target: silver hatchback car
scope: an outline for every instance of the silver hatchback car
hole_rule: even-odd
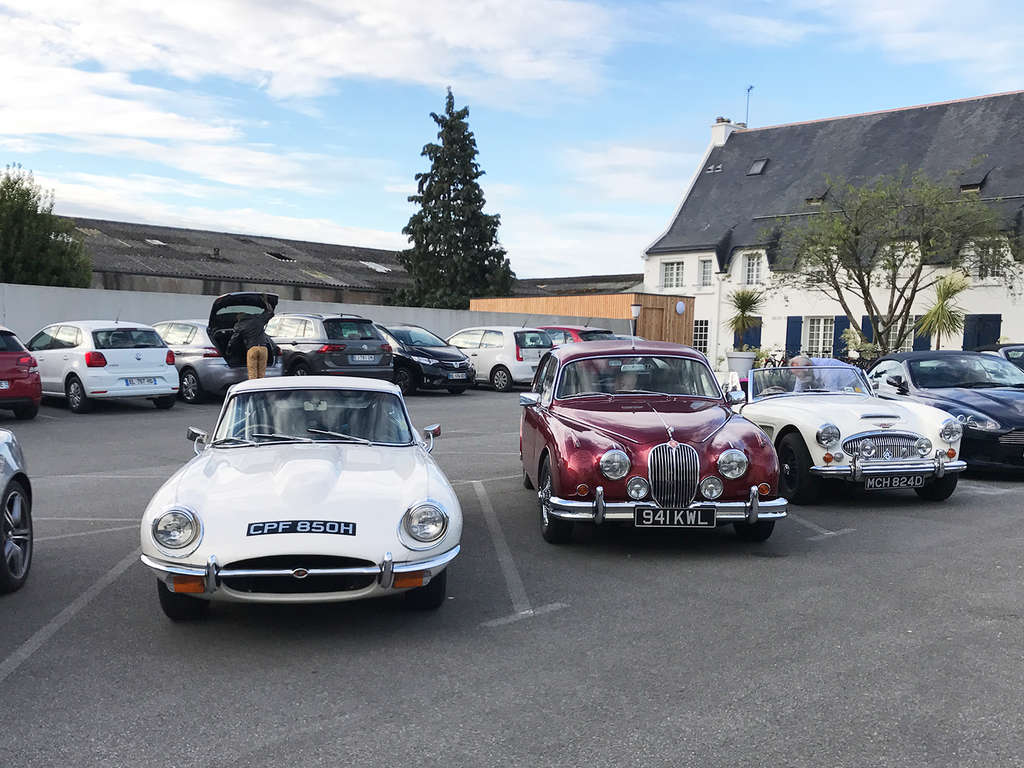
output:
[[[27,578],[31,564],[33,548],[33,530],[31,512],[32,490],[25,468],[23,453],[13,432],[0,428],[0,488],[4,489],[0,503],[3,512],[0,521],[0,593],[12,592],[20,588]]]
[[[209,397],[222,395],[229,386],[247,379],[247,368],[243,365],[231,365],[210,338],[207,327],[209,321],[198,319],[161,321],[153,326],[174,353],[176,366],[180,379],[179,392],[182,399],[191,404],[201,403]],[[268,364],[265,375],[269,377],[282,376],[281,357],[276,355],[273,364]]]

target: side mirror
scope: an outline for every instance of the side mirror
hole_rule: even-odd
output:
[[[191,426],[188,426],[186,432],[186,438],[193,443],[194,449],[197,455],[201,452],[206,443],[208,436],[207,432]]]
[[[903,376],[899,375],[886,376],[885,382],[889,385],[895,388],[902,394],[906,394],[909,390],[907,383],[904,380]]]
[[[423,428],[423,435],[424,439],[429,439],[429,442],[427,446],[427,451],[431,452],[434,446],[435,439],[439,437],[441,433],[441,428],[440,424],[434,424]]]
[[[525,393],[520,393],[519,404],[522,407],[529,407],[538,405],[540,402],[540,393],[527,392]]]
[[[726,401],[730,406],[739,405],[745,403],[747,399],[746,394],[741,390],[731,390],[726,393]]]

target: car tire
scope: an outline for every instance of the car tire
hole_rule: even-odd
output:
[[[490,377],[490,381],[495,390],[499,392],[507,392],[511,390],[513,386],[513,381],[510,371],[504,366],[496,366],[492,371]]]
[[[166,396],[158,397],[153,399],[153,403],[156,408],[162,410],[173,408],[176,402],[176,395],[168,395]]]
[[[958,474],[952,474],[939,478],[935,478],[927,482],[924,486],[914,489],[918,496],[922,499],[933,502],[944,501],[950,497],[956,488],[958,483]]]
[[[170,591],[162,580],[158,579],[157,584],[160,606],[167,617],[174,621],[190,621],[205,618],[209,612],[209,601],[182,594],[178,594]]]
[[[763,520],[755,523],[739,522],[733,524],[736,535],[742,540],[750,542],[762,542],[767,540],[773,533],[775,522],[774,520]]]
[[[570,521],[559,519],[549,513],[549,500],[553,492],[549,458],[545,457],[538,477],[538,496],[542,537],[549,543],[559,545],[565,544],[571,541],[574,523]]]
[[[814,503],[819,498],[821,490],[821,480],[810,473],[812,464],[810,455],[800,434],[794,431],[783,436],[779,443],[778,454],[780,467],[779,484],[779,495],[785,497],[790,503],[801,505]]]
[[[291,367],[290,375],[297,376],[305,376],[311,374],[311,370],[307,362],[299,361]]]
[[[408,607],[417,610],[435,610],[445,603],[447,588],[447,568],[429,580],[427,585],[406,591],[404,599]]]
[[[452,387],[448,388],[448,392],[453,395],[459,395],[464,394],[467,388],[465,387]]]
[[[84,385],[77,376],[73,375],[67,379],[65,386],[65,393],[69,409],[74,413],[87,413],[92,410],[92,404],[87,395]]]
[[[417,376],[408,366],[395,366],[393,378],[394,382],[399,388],[403,395],[411,395],[415,393],[417,388]]]
[[[0,518],[0,593],[8,593],[18,590],[26,581],[31,565],[33,546],[33,531],[31,513],[31,500],[26,488],[16,480],[12,480],[5,489],[2,501],[3,514]]]
[[[206,394],[196,371],[190,368],[186,368],[181,373],[179,379],[179,392],[182,398],[186,403],[193,404],[200,404],[204,402],[206,398]]]
[[[16,419],[21,420],[31,420],[35,418],[39,410],[39,405],[26,405],[28,406],[23,406],[13,409],[13,413]]]
[[[528,490],[534,490],[535,488],[527,473],[524,468],[522,475],[522,483],[524,488]]]

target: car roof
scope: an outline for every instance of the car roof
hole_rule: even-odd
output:
[[[563,362],[595,356],[667,355],[687,357],[704,361],[704,356],[693,347],[668,342],[646,341],[638,341],[632,344],[625,340],[610,340],[567,344],[554,348],[551,353]]]
[[[1024,342],[1007,342],[1003,343],[999,343],[981,346],[976,348],[974,351],[998,351],[1007,348],[1011,348],[1024,346]]]
[[[325,313],[303,312],[282,312],[275,315],[277,317],[294,317],[316,319],[324,320],[325,319],[337,319],[339,318],[370,321],[370,319],[360,315],[344,313]]]
[[[88,320],[82,321],[66,320],[47,324],[43,328],[66,325],[79,327],[84,330],[111,330],[121,328],[130,328],[137,329],[154,330],[152,326],[142,323],[125,320]]]
[[[538,331],[543,333],[544,329],[539,327],[504,325],[490,325],[486,326],[477,326],[462,328],[452,333],[451,336],[467,331],[479,330],[490,331],[506,331],[510,332],[523,331]]]
[[[245,380],[231,387],[231,392],[236,393],[267,390],[333,389],[371,391],[400,394],[400,389],[393,383],[381,380],[349,376],[339,377],[338,376],[292,376]]]
[[[7,332],[16,335],[13,330],[5,326],[1,325],[0,326],[0,332]]]
[[[541,329],[546,330],[550,329],[555,330],[569,330],[581,332],[586,331],[597,331],[607,333],[614,333],[610,330],[596,326],[566,325],[547,325],[545,326],[540,326]]]
[[[172,323],[187,324],[198,325],[206,329],[208,323],[208,319],[173,319],[171,320],[162,320],[154,323],[154,327],[158,325]]]
[[[961,350],[923,350],[917,351],[890,353],[879,358],[873,363],[872,367],[883,361],[891,360],[900,361],[928,359],[951,356],[976,355],[980,355],[982,352]]]

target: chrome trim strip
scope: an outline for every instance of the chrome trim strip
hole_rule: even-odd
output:
[[[560,519],[594,523],[596,515],[594,502],[569,500],[551,497],[551,509],[549,513]],[[708,501],[694,503],[684,508],[693,509],[713,507],[716,511],[716,520],[723,522],[750,522],[750,499],[743,501],[726,502]],[[636,510],[662,508],[649,501],[634,502],[605,502],[604,521],[632,521]],[[756,520],[772,520],[781,519],[787,516],[788,501],[782,497],[766,501],[758,499]]]
[[[206,577],[208,571],[204,567],[180,565],[162,562],[154,559],[142,553],[140,558],[142,563],[154,570],[169,574]]]
[[[452,549],[426,560],[416,561],[412,561],[396,564],[393,567],[394,573],[405,573],[426,570],[432,570],[446,566],[461,552],[461,545],[457,544]]]

